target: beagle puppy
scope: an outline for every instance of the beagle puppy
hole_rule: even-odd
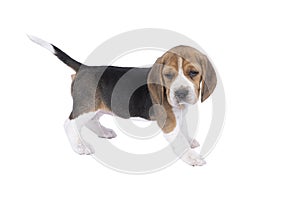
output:
[[[73,108],[68,120],[65,123],[65,130],[74,151],[80,154],[91,155],[94,151],[92,147],[80,137],[80,130],[85,126],[100,137],[109,139],[116,137],[116,133],[112,130],[100,124],[99,119],[102,115],[106,114],[115,115],[122,118],[139,117],[149,120],[155,120],[167,139],[170,143],[175,153],[184,161],[193,166],[199,166],[206,163],[194,149],[199,146],[198,142],[187,134],[186,126],[184,116],[188,106],[196,103],[200,97],[203,103],[212,93],[216,87],[217,81],[216,74],[207,56],[203,54],[194,48],[187,46],[178,46],[171,49],[158,58],[151,68],[120,67],[112,66],[88,66],[76,61],[55,46],[34,36],[28,36],[32,41],[46,48],[76,72],[72,76],[71,92],[73,99]]]

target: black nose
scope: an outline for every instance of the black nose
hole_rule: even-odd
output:
[[[175,95],[178,100],[182,100],[185,99],[188,94],[188,90],[186,89],[180,89],[176,91],[175,90]]]

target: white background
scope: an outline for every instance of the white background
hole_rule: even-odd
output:
[[[299,158],[300,146],[299,116],[300,31],[299,23],[300,15],[298,2],[289,0],[281,1],[168,1],[87,1],[80,3],[73,1],[29,1],[3,1],[0,6],[1,28],[0,46],[1,54],[0,87],[2,93],[1,97],[0,184],[0,199],[160,199],[299,199],[300,162]],[[145,175],[129,175],[116,172],[103,166],[88,156],[79,156],[72,152],[62,126],[71,109],[70,84],[70,76],[72,72],[53,56],[28,40],[25,34],[30,33],[54,43],[79,61],[84,60],[95,47],[111,37],[120,33],[134,29],[148,27],[169,29],[183,34],[199,43],[213,60],[223,80],[227,101],[226,121],[220,141],[208,158],[206,166],[194,168],[179,161],[165,170]]]

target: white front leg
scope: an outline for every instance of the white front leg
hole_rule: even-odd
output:
[[[187,131],[188,131],[183,119],[182,112],[175,111],[176,119],[176,126],[173,131],[169,133],[165,133],[164,135],[166,139],[170,144],[175,154],[182,159],[182,160],[190,165],[195,166],[201,166],[207,163],[203,160],[202,156],[192,149],[191,145],[191,141],[189,141],[187,136],[189,135]]]
[[[196,151],[191,148],[189,143],[183,134],[179,131],[176,130],[169,133],[164,134],[165,137],[170,144],[175,154],[182,159],[182,160],[190,165],[195,166],[201,166],[205,164],[206,163],[203,159]]]
[[[182,121],[181,124],[181,128],[182,132],[186,139],[189,143],[191,148],[193,149],[199,147],[200,145],[198,141],[197,141],[195,137],[197,135],[190,135],[190,133],[188,131],[187,123],[185,117],[184,117],[180,120]]]

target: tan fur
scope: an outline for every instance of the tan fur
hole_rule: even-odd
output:
[[[178,58],[181,57],[183,61],[182,65],[182,69],[185,76],[194,84],[195,92],[197,98],[199,98],[200,88],[200,84],[202,81],[201,102],[205,101],[210,95],[213,91],[216,85],[216,75],[214,70],[210,62],[206,56],[197,50],[191,47],[185,46],[178,46],[171,49],[167,52],[161,57],[157,59],[150,72],[148,78],[148,86],[151,96],[153,103],[161,105],[163,107],[155,107],[152,118],[158,121],[158,124],[162,129],[164,133],[168,133],[172,131],[176,126],[176,119],[174,114],[172,110],[172,106],[169,104],[170,98],[170,87],[172,80],[164,79],[164,74],[170,73],[174,75],[173,81],[178,74]],[[188,75],[191,70],[200,72],[199,74],[192,78]]]
[[[99,110],[103,112],[105,112],[111,114],[113,113],[109,107],[103,102],[102,98],[101,91],[97,90],[96,95],[96,111],[100,111]]]
[[[166,67],[163,72],[163,67],[165,67],[165,62],[168,61],[168,67],[176,72],[177,72],[177,63],[176,56],[171,54],[165,53],[162,57],[158,58],[152,68],[149,74],[147,82],[148,82],[148,88],[151,95],[152,100],[153,104],[157,104],[163,107],[154,107],[153,112],[151,119],[156,120],[158,124],[164,133],[168,133],[172,131],[176,126],[176,121],[175,116],[172,110],[172,106],[171,106],[166,98],[169,98],[169,85],[163,78],[162,74],[165,73]]]
[[[165,133],[169,133],[174,130],[174,129],[176,126],[176,119],[171,107],[170,104],[166,104],[168,105],[164,105],[164,107],[166,111],[167,116],[163,127],[162,128],[163,132]]]
[[[72,74],[71,77],[72,81],[74,81],[76,77],[76,74]]]
[[[199,69],[201,69],[200,74],[201,78],[200,78],[202,85],[201,98],[201,102],[205,101],[212,93],[213,92],[215,88],[217,83],[217,79],[215,71],[211,63],[207,57],[207,56],[203,54],[195,48],[187,46],[178,46],[171,49],[166,53],[171,52],[176,55],[182,57],[186,62],[195,67]],[[199,87],[200,89],[200,84]]]
[[[152,101],[154,105],[161,105],[159,106],[153,106],[153,109],[150,115],[151,120],[157,120],[158,124],[164,133],[170,133],[176,126],[176,118],[174,113],[170,104],[170,85],[172,84],[172,80],[165,79],[163,74],[170,73],[174,75],[173,81],[178,74],[178,61],[182,60],[182,69],[184,74],[194,85],[196,97],[199,98],[200,88],[200,83],[202,80],[202,86],[205,90],[201,92],[201,100],[204,101],[212,92],[216,83],[215,73],[207,57],[195,49],[190,47],[180,46],[171,49],[162,56],[163,57],[158,58],[149,73],[147,82]],[[95,110],[90,110],[90,112],[100,110],[109,113],[113,112],[102,102],[100,91],[98,91]],[[190,70],[199,71],[199,74],[193,78],[190,78],[188,74]],[[74,83],[76,76],[73,74],[71,77]],[[184,106],[178,108],[184,110]],[[179,59],[179,57],[183,58]]]
[[[103,111],[108,113],[112,113],[112,111],[101,101],[99,105],[98,110]]]
[[[185,75],[188,79],[190,79],[193,84],[195,89],[195,93],[198,98],[199,98],[200,87],[201,75],[201,70],[200,66],[194,65],[188,61],[184,59],[183,60],[183,71]],[[199,71],[199,75],[195,76],[194,78],[190,78],[188,74],[191,71]]]

